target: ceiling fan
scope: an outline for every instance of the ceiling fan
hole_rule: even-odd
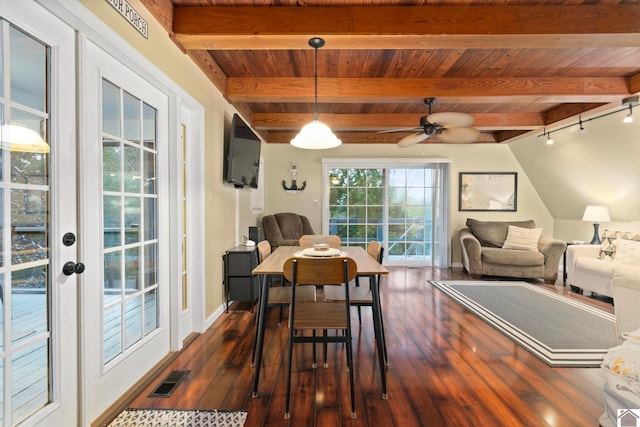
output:
[[[451,112],[431,113],[432,105],[436,102],[436,98],[425,98],[424,101],[429,107],[429,115],[420,118],[420,126],[413,128],[406,128],[383,131],[379,133],[397,132],[419,130],[420,132],[406,136],[398,141],[397,146],[402,148],[410,146],[424,141],[432,136],[437,135],[440,141],[447,143],[469,143],[475,141],[479,135],[479,131],[472,126],[474,119],[470,114]]]

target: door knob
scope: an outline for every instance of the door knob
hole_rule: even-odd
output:
[[[75,273],[77,274],[81,274],[83,273],[85,269],[85,265],[82,263],[77,263],[77,264],[72,261],[67,261],[63,266],[62,271],[64,275],[69,276],[70,276]]]

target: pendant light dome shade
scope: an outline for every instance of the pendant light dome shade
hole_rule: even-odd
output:
[[[337,147],[342,143],[340,139],[336,137],[328,126],[319,121],[317,108],[318,90],[318,49],[325,44],[324,39],[317,37],[309,39],[309,45],[315,49],[315,69],[314,115],[313,121],[304,126],[300,131],[296,137],[291,140],[291,145],[299,148],[308,149],[325,149]]]
[[[44,141],[40,135],[31,129],[17,125],[5,124],[0,127],[0,148],[7,148],[11,151],[19,152],[40,153],[45,154],[50,152],[50,148],[48,143]]]
[[[334,135],[329,127],[325,124],[316,119],[313,120],[313,121],[305,125],[296,137],[291,140],[291,145],[299,148],[308,149],[324,149],[333,148],[341,145],[341,140]]]

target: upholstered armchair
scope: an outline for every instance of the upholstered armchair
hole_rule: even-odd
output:
[[[280,246],[295,246],[299,244],[299,239],[304,235],[315,234],[315,233],[307,217],[293,213],[286,212],[284,213],[277,213],[273,215],[267,215],[262,218],[262,225],[265,238],[273,248]]]
[[[557,280],[559,263],[565,250],[566,244],[560,240],[542,237],[538,237],[542,229],[535,229],[535,222],[531,220],[527,221],[480,221],[469,218],[466,223],[467,227],[461,230],[459,236],[462,252],[463,267],[471,276],[494,276],[543,279],[547,283],[553,283]],[[521,231],[529,230],[531,235],[523,239],[521,235],[512,241],[509,237],[510,225]],[[507,241],[513,245],[506,245]],[[526,241],[531,238],[531,242]],[[533,233],[538,230],[537,234]]]

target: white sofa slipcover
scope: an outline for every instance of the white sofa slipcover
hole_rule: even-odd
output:
[[[566,258],[567,272],[567,284],[605,296],[613,297],[611,281],[616,276],[640,277],[640,266],[621,263],[614,260],[612,261],[599,259],[601,245],[569,245],[567,248]],[[640,221],[630,223],[625,231],[633,233],[640,233]]]

